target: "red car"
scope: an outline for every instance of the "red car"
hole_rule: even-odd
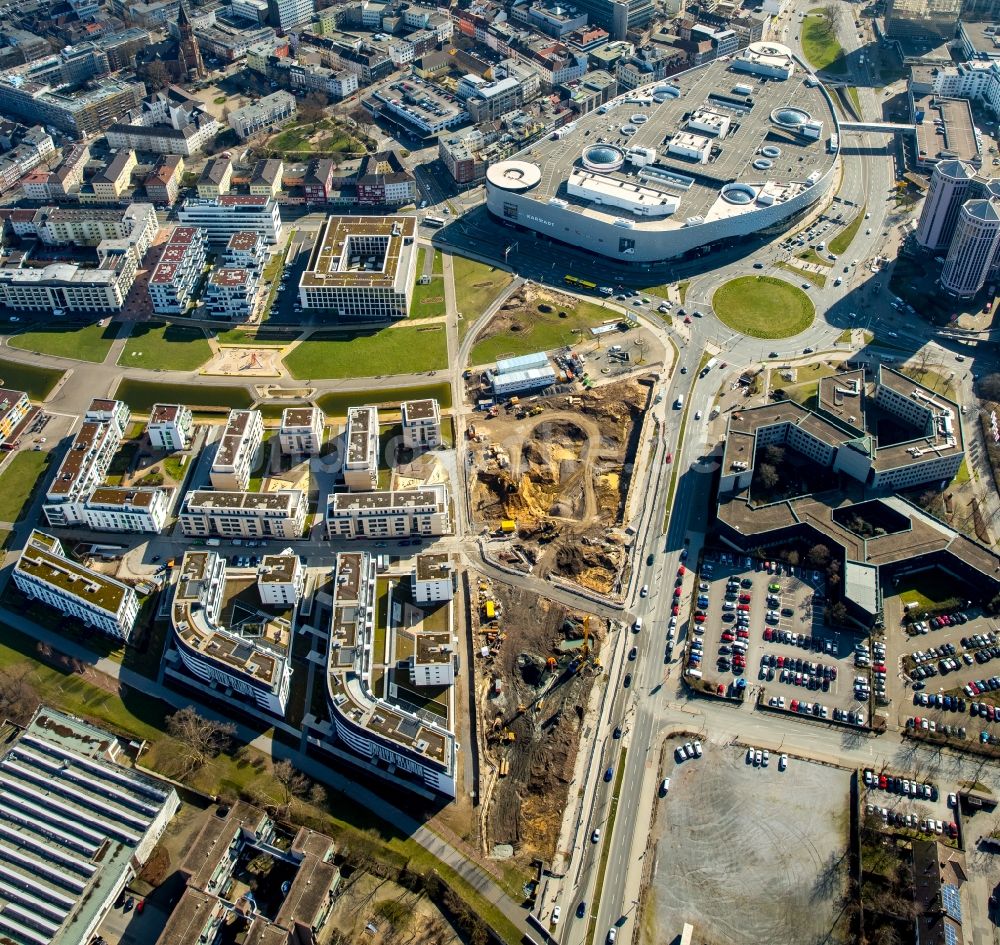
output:
[[[748,604],[740,604],[737,606],[737,610],[743,612],[749,612],[750,608]]]
[[[673,459],[672,452],[668,452],[666,455],[666,460],[664,461],[668,464],[671,464]]]
[[[694,618],[696,623],[703,623],[707,619],[705,614],[696,614]]]
[[[793,699],[790,703],[790,710],[794,712],[798,710],[799,705],[799,701],[797,699]]]
[[[778,668],[782,668],[784,666],[785,656],[778,656],[776,660],[776,664]]]
[[[773,637],[773,628],[768,627],[764,629],[763,636],[764,641],[771,641]]]
[[[727,631],[721,635],[721,640],[728,643],[734,640],[733,634]]]
[[[679,614],[679,606],[675,603],[672,607],[671,612],[673,616],[678,616]]]
[[[720,695],[724,695],[725,691],[725,689],[724,685],[720,683],[717,687],[717,694]]]
[[[887,776],[882,773],[879,777],[879,789],[885,789],[888,783]]]
[[[686,568],[684,565],[680,565],[678,569],[677,573],[679,577],[683,577],[686,573]]]
[[[745,603],[749,604],[752,600],[751,595],[747,594],[739,594],[739,600],[741,603]]]
[[[676,587],[674,591],[674,595],[673,593],[674,598],[678,598],[681,597],[682,593],[682,589],[680,587]]]
[[[736,633],[738,638],[740,639],[749,640],[749,635],[748,631],[741,629],[737,629]]]

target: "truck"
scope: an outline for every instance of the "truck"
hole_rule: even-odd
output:
[[[718,358],[712,357],[705,365],[700,374],[701,377],[705,377],[718,363]]]
[[[613,293],[613,288],[605,286],[604,287],[600,287],[599,291],[601,295],[607,296],[611,296]]]
[[[210,538],[206,540],[205,544],[210,547],[218,547],[222,544],[219,538]]]

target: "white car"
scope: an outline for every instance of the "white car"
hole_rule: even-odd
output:
[[[701,743],[699,740],[695,740],[693,744],[693,750],[695,758],[700,758],[703,752]]]
[[[689,742],[684,744],[683,749],[684,758],[688,759],[694,756],[694,750],[692,744]]]
[[[696,410],[695,416],[694,420],[700,420],[702,417],[702,413],[700,410]]]
[[[751,765],[754,761],[754,752],[753,748],[748,748],[746,755],[746,763]]]
[[[591,839],[593,843],[597,843],[600,841],[601,833],[601,828],[595,828],[592,834]]]
[[[786,753],[782,753],[779,758],[778,766],[780,771],[786,770],[788,762],[788,756]]]
[[[762,753],[760,749],[757,749],[754,756],[754,765],[757,766],[761,765],[762,761]]]
[[[956,793],[949,793],[948,796],[948,801],[947,801],[949,808],[955,809],[957,806],[957,797]]]
[[[643,598],[648,597],[649,589],[648,585],[643,585],[640,591],[640,597]]]
[[[670,778],[664,778],[660,786],[660,792],[661,796],[665,796],[669,792],[670,782]]]
[[[553,926],[557,925],[560,919],[561,913],[561,907],[558,905],[553,908],[550,921]]]
[[[611,927],[608,932],[606,941],[608,945],[614,945],[616,940],[617,932],[617,927]]]
[[[767,767],[769,762],[769,751],[765,749],[762,753],[762,767]]]

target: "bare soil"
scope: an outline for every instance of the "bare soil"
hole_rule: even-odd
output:
[[[616,529],[621,525],[632,472],[632,464],[651,388],[648,378],[624,380],[570,397],[563,395],[525,400],[490,419],[479,417],[475,422],[476,438],[471,445],[476,467],[472,499],[474,518],[494,532],[504,520],[516,521],[516,541],[511,551],[542,577],[552,572],[603,594],[613,589],[626,556]]]
[[[479,579],[475,626],[477,648],[490,647],[489,657],[476,657],[478,714],[483,731],[481,738],[485,836],[489,849],[498,844],[512,844],[517,862],[527,866],[535,857],[550,861],[555,850],[583,728],[584,711],[599,670],[587,662],[579,673],[575,671],[582,649],[571,644],[583,641],[585,615],[515,586]],[[605,621],[589,618],[589,642],[592,654],[599,652],[608,631]],[[485,601],[493,600],[497,615],[495,620],[485,619]]]

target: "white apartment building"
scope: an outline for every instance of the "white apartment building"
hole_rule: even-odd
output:
[[[309,22],[315,14],[315,0],[268,0],[269,17],[272,25],[277,29],[286,30]]]
[[[295,454],[318,455],[322,449],[324,426],[324,414],[318,407],[290,407],[283,410],[279,435],[280,449],[283,454]]]
[[[233,234],[228,241],[221,257],[222,264],[227,267],[236,268],[245,268],[255,271],[258,276],[262,273],[268,257],[267,243],[262,234],[254,231],[242,231]]]
[[[243,491],[247,489],[257,452],[263,438],[263,420],[260,410],[231,410],[210,470],[210,477],[213,488],[220,490]]]
[[[85,567],[66,557],[59,539],[36,530],[31,535],[13,571],[14,583],[22,593],[113,637],[127,641],[133,631],[139,611],[139,601],[134,589],[115,579]]]
[[[168,452],[173,452],[187,449],[190,445],[193,432],[193,414],[188,406],[176,404],[155,404],[151,411],[146,431],[153,449]]]
[[[307,510],[306,498],[302,490],[279,490],[267,493],[195,490],[186,495],[179,518],[183,534],[190,537],[220,536],[226,538],[298,539],[303,536]]]
[[[280,240],[282,233],[282,223],[278,203],[271,197],[255,195],[230,195],[209,199],[188,199],[183,202],[178,212],[178,219],[183,224],[204,229],[208,242],[214,246],[224,246],[235,233],[250,230],[261,233],[269,245],[274,245]]]
[[[206,253],[206,240],[203,230],[189,226],[176,226],[172,232],[165,246],[159,262],[150,277],[148,283],[148,292],[154,311],[161,314],[177,314],[185,312],[192,300],[192,294],[203,272]]]
[[[416,686],[437,686],[451,685],[455,683],[457,657],[453,639],[450,633],[417,632],[414,636],[414,654],[410,659],[410,682]]]
[[[123,210],[82,209],[51,207],[42,208],[36,215],[33,228],[43,242],[58,245],[78,245],[99,247],[104,241],[125,241],[134,248],[137,259],[141,260],[150,246],[159,229],[155,207],[150,203],[132,203]]]
[[[85,416],[84,421],[64,457],[46,493],[43,511],[49,524],[55,526],[79,524],[81,520],[78,515],[80,504],[93,490],[102,484],[113,457],[121,444],[129,415],[128,407],[122,401],[94,400]]]
[[[294,607],[302,597],[305,584],[305,570],[298,555],[294,554],[289,548],[281,553],[264,556],[258,571],[257,582],[258,593],[265,604],[276,607]]]
[[[370,492],[378,488],[379,446],[379,427],[378,412],[375,407],[363,406],[349,408],[345,436],[345,448],[342,469],[345,484],[350,490]]]
[[[417,604],[423,605],[441,602],[453,599],[455,590],[455,575],[448,554],[425,554],[416,555],[415,567],[412,573],[412,589],[414,600]]]
[[[393,491],[377,491],[358,493],[336,493],[328,497],[326,513],[327,534],[329,538],[369,538],[378,539],[444,535],[451,531],[448,488],[443,484],[434,484],[417,489]]]
[[[0,387],[0,446],[8,443],[19,425],[30,409],[30,402],[25,392]]]
[[[100,486],[94,489],[81,504],[78,512],[80,520],[85,527],[97,531],[156,534],[162,531],[166,523],[173,490],[157,487],[137,487],[133,488]]]
[[[403,440],[405,446],[411,449],[434,449],[442,444],[439,403],[433,398],[402,402],[401,408]]]
[[[227,579],[225,558],[212,551],[188,551],[183,557],[171,610],[173,643],[186,670],[209,686],[222,687],[218,695],[239,704],[249,699],[259,708],[280,717],[285,715],[292,672],[290,656],[292,625],[288,618],[262,614],[263,632],[258,631],[261,622],[255,622],[254,634],[244,634],[238,626],[222,626],[223,609]]]
[[[240,139],[244,140],[259,132],[269,132],[293,120],[297,113],[297,101],[294,95],[284,90],[278,90],[254,103],[232,111],[228,119],[230,125]]]
[[[253,269],[227,267],[214,269],[209,276],[202,297],[205,317],[218,320],[247,321],[252,319],[261,300],[261,287],[258,273]]]

